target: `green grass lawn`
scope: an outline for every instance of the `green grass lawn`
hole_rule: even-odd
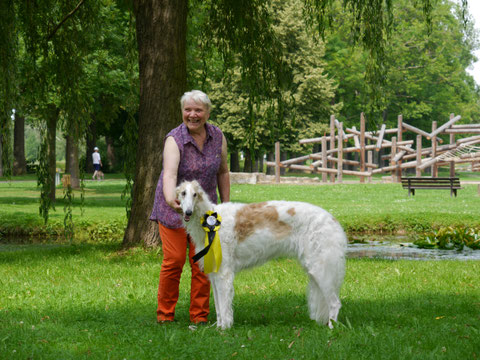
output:
[[[80,211],[80,193],[75,193],[73,217],[78,240],[69,245],[59,239],[64,217],[63,188],[58,188],[56,210],[51,212],[49,225],[45,226],[38,214],[38,192],[35,181],[0,182],[0,359],[313,359],[472,359],[480,357],[480,261],[400,261],[349,259],[341,298],[343,303],[338,322],[332,331],[309,320],[305,293],[307,278],[295,260],[281,259],[239,274],[235,282],[235,324],[231,330],[219,331],[214,327],[215,311],[212,299],[210,323],[206,326],[191,327],[188,320],[190,274],[188,264],[182,277],[175,324],[160,325],[155,322],[156,294],[162,255],[160,249],[148,250],[136,248],[125,251],[118,246],[126,222],[124,204],[120,197],[125,183],[121,178],[101,182],[87,181],[83,216]],[[399,184],[343,184],[334,186],[262,185],[232,185],[232,200],[247,203],[275,199],[305,201],[321,206],[334,214],[349,232],[419,231],[445,225],[480,226],[480,201],[476,185],[467,185],[452,199],[447,191],[420,191],[410,199]],[[18,234],[43,239],[46,244],[19,244]]]
[[[57,187],[55,209],[49,211],[49,221],[46,226],[39,214],[39,190],[35,181],[13,181],[0,183],[0,233],[6,234],[10,237],[32,237],[42,239],[61,234],[65,215],[64,210],[64,191],[61,185]],[[102,237],[115,235],[120,236],[126,223],[125,201],[120,198],[125,185],[125,179],[104,181],[86,181],[84,201],[82,206],[80,191],[74,191],[73,212],[73,219],[75,226],[75,231],[84,240],[93,234]]]
[[[215,313],[212,299],[210,322],[207,326],[191,327],[188,318],[190,276],[188,264],[182,277],[175,324],[157,325],[155,315],[157,286],[162,254],[138,248],[119,252],[116,245],[0,245],[0,359],[397,359],[474,359],[480,357],[480,263],[456,261],[397,261],[348,259],[346,277],[341,295],[343,305],[338,322],[333,330],[309,320],[305,294],[307,279],[297,262],[287,259],[277,260],[258,268],[240,273],[235,280],[235,325],[227,331],[218,331],[214,325]]]
[[[231,201],[250,203],[276,199],[281,200],[304,201],[320,206],[331,212],[340,222],[349,233],[373,233],[419,232],[442,226],[480,226],[480,196],[478,192],[478,185],[466,184],[463,189],[458,191],[458,197],[451,197],[448,190],[431,190],[417,191],[415,196],[408,197],[407,192],[398,184],[358,184],[314,185],[232,185]],[[48,238],[62,233],[64,213],[63,189],[60,185],[57,189],[57,201],[55,211],[50,211],[49,222],[45,227],[39,215],[39,191],[34,181],[0,182],[0,236]],[[84,208],[81,207],[80,192],[74,192],[73,220],[77,237],[83,241],[93,241],[110,237],[121,237],[126,222],[125,202],[120,198],[126,182],[122,178],[105,181],[86,181]]]

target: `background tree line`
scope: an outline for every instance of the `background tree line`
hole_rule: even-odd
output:
[[[2,38],[1,80],[0,173],[22,174],[25,170],[23,130],[25,122],[40,131],[41,144],[39,152],[40,183],[47,208],[54,202],[55,146],[58,128],[65,137],[66,168],[78,186],[82,155],[88,171],[91,153],[99,137],[104,137],[112,167],[125,167],[133,206],[126,235],[126,243],[142,240],[148,244],[156,241],[146,218],[160,169],[163,136],[181,121],[177,98],[187,89],[198,88],[208,93],[214,104],[211,120],[221,127],[228,139],[232,170],[255,170],[255,160],[272,151],[274,142],[280,140],[285,151],[294,152],[309,151],[298,146],[298,139],[320,136],[327,130],[329,116],[333,113],[348,126],[357,124],[360,112],[366,112],[369,130],[379,128],[380,124],[395,125],[398,113],[417,127],[428,128],[432,120],[445,121],[451,112],[461,115],[466,122],[480,120],[479,89],[465,69],[474,61],[473,52],[478,46],[478,39],[465,8],[450,0],[412,2],[407,0],[373,2],[314,0],[228,0],[208,1],[106,0],[98,1],[39,0],[22,2],[5,2],[0,7]],[[245,169],[238,169],[239,152],[246,154]],[[15,123],[10,119],[11,109],[16,109]]]

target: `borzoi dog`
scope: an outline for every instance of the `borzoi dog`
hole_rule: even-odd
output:
[[[251,204],[231,203],[213,204],[197,181],[183,183],[177,187],[177,196],[184,215],[183,219],[186,230],[193,240],[197,253],[205,247],[205,232],[201,225],[201,219],[207,211],[214,211],[220,215],[222,220],[218,233],[221,245],[222,261],[218,271],[208,274],[212,286],[217,317],[217,326],[223,329],[231,328],[233,321],[232,303],[234,294],[234,275],[240,270],[261,264],[273,258],[281,256],[296,256],[309,277],[308,305],[311,319],[332,328],[332,320],[336,321],[341,305],[339,294],[345,271],[345,255],[347,240],[341,225],[326,211],[316,206],[304,202],[274,201]],[[203,259],[199,259],[199,265],[203,269]]]

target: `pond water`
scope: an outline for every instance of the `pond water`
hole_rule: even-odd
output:
[[[401,259],[412,260],[480,260],[480,250],[472,250],[466,247],[463,251],[452,250],[430,249],[422,249],[413,247],[411,243],[407,243],[395,241],[382,241],[375,240],[359,243],[352,243],[348,245],[347,252],[347,258],[367,258],[386,259],[397,260]]]
[[[412,246],[407,237],[379,236],[372,236],[360,238],[351,239],[355,243],[349,243],[347,249],[347,258],[363,258],[384,259],[397,260],[401,259],[410,260],[480,260],[480,250],[473,250],[466,248],[462,251],[433,249],[420,249]],[[17,244],[13,243],[3,244],[0,243],[0,252],[11,252],[40,249],[52,249],[60,247],[69,246],[64,244]]]

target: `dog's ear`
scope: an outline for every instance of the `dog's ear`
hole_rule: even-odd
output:
[[[184,183],[182,183],[176,187],[176,199],[179,199],[179,197],[181,193],[182,192],[184,187]]]
[[[195,192],[196,192],[198,197],[200,200],[203,199],[204,190],[203,189],[200,184],[197,180],[193,180],[191,183],[194,188]]]

